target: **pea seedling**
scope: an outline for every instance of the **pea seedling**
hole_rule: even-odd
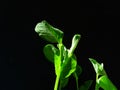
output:
[[[44,20],[40,22],[35,26],[35,30],[43,40],[45,40],[51,43],[44,46],[43,51],[44,54],[47,59],[54,65],[55,69],[56,78],[54,86],[54,90],[62,90],[68,83],[70,75],[71,76],[73,76],[75,78],[76,82],[76,89],[79,90],[89,90],[90,87],[92,83],[92,80],[85,81],[85,83],[84,84],[79,86],[78,81],[78,79],[81,73],[82,73],[82,69],[80,65],[77,64],[77,58],[74,52],[78,44],[81,37],[81,35],[79,34],[75,34],[72,39],[72,43],[70,48],[69,49],[65,47],[65,45],[63,43],[63,38],[64,32],[54,27],[47,22],[47,21]],[[89,59],[93,66],[95,70],[96,74],[96,83],[95,90],[99,90],[99,88],[103,88],[105,90],[117,90],[117,89],[109,79],[103,67],[103,63],[101,64],[98,63],[95,59],[91,58],[89,58]],[[55,43],[56,45],[56,46],[52,44]],[[102,75],[99,77],[97,76]]]

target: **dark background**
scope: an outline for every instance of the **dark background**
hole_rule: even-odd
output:
[[[64,33],[64,43],[69,49],[71,42],[71,40],[74,34],[78,33],[82,36],[78,46],[75,52],[78,59],[78,64],[82,66],[83,72],[80,78],[80,83],[86,80],[91,79],[95,80],[95,73],[93,68],[91,64],[88,59],[90,57],[97,59],[98,62],[103,62],[106,71],[109,77],[116,86],[120,89],[120,78],[119,69],[120,67],[119,62],[119,58],[120,54],[119,53],[120,49],[119,42],[119,29],[120,31],[119,24],[119,3],[115,1],[106,1],[102,0],[98,1],[75,1],[77,0],[67,2],[59,0],[54,1],[48,0],[30,1],[10,1],[5,0],[0,3],[0,31],[0,90],[53,90],[55,78],[54,67],[51,63],[46,60],[43,54],[42,49],[48,42],[42,40],[34,30],[36,24],[43,20],[47,21],[52,25],[57,28],[61,29]],[[70,81],[66,88],[70,90],[74,90],[75,86],[75,82],[72,77]]]

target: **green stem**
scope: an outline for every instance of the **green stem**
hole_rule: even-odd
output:
[[[54,90],[58,90],[59,83],[61,70],[59,70],[59,74],[57,74],[54,87]],[[60,61],[62,61],[63,49],[63,45],[64,44],[60,43],[59,42],[58,47],[60,51],[60,58],[59,56]],[[61,65],[61,63],[58,63],[60,64],[59,69]]]
[[[76,86],[77,90],[79,90],[78,82],[78,78],[76,73],[74,74],[75,76],[76,82]]]
[[[95,86],[95,90],[99,90],[99,87],[97,83]]]
[[[95,90],[99,90],[99,86],[97,82],[98,78],[98,74],[96,74],[96,81]]]
[[[57,76],[55,81],[54,90],[57,90],[58,88],[59,82],[59,78],[61,77]]]
[[[77,78],[76,83],[77,90],[79,90],[78,84],[78,80]]]

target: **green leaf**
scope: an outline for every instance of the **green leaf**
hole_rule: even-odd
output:
[[[100,77],[97,81],[100,87],[104,89],[105,90],[117,90],[117,88],[115,86],[106,75],[104,75]]]
[[[93,80],[89,80],[85,81],[80,87],[79,90],[89,90],[89,89],[92,84]]]
[[[66,60],[65,61],[62,65],[61,70],[61,78],[67,78],[74,72],[75,72],[77,64],[77,61],[73,55],[71,58],[69,58]]]
[[[73,75],[75,78],[77,74],[77,79],[79,77],[82,72],[82,69],[80,65],[77,65],[76,69]],[[76,74],[76,75],[75,76],[75,74]]]
[[[99,64],[95,59],[91,58],[89,58],[89,59],[93,66],[96,73],[96,74],[101,75],[106,75],[106,73],[103,66],[103,63]]]
[[[44,54],[47,59],[48,60],[53,63],[54,63],[54,55],[59,53],[59,50],[58,49],[53,46],[55,45],[50,44],[46,44],[48,45],[44,46],[43,50]]]
[[[40,22],[35,26],[35,30],[39,35],[39,36],[52,43],[61,43],[62,41],[63,36],[63,32],[60,30],[50,25],[47,21],[44,20]]]
[[[104,89],[105,90],[117,90],[117,89],[113,83],[111,82],[106,73],[103,66],[103,63],[99,64],[95,59],[89,58],[89,59],[93,65],[94,68],[96,73],[96,85],[95,90],[99,90],[100,87]]]
[[[68,56],[68,51],[66,47],[65,46],[61,48],[63,49],[61,50],[62,52],[62,56],[61,61],[62,59],[62,64],[65,64],[63,65],[67,64]]]
[[[71,57],[74,51],[77,46],[81,36],[80,34],[75,34],[73,37],[72,42],[71,49],[70,47],[69,53],[69,57]]]

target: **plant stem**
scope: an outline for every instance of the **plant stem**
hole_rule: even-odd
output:
[[[77,90],[79,90],[78,84],[78,80],[77,78],[76,83]]]
[[[77,90],[79,90],[78,82],[78,78],[75,72],[74,76],[75,75],[76,82],[76,86]]]
[[[97,82],[98,78],[98,74],[96,74],[96,81],[95,90],[99,90],[99,87]]]
[[[59,82],[59,78],[61,77],[57,76],[55,81],[54,90],[57,90],[58,88]]]
[[[58,88],[60,77],[61,69],[60,71],[61,65],[61,63],[59,63],[59,68],[58,66],[59,70],[59,74],[56,75],[55,85],[54,86],[54,90],[57,90]],[[58,46],[60,53],[60,57],[59,58],[61,62],[62,60],[63,52],[63,48],[64,48],[62,43],[59,43]],[[60,86],[60,88],[61,88],[61,87]]]
[[[97,83],[95,86],[95,90],[99,90],[99,87]]]

